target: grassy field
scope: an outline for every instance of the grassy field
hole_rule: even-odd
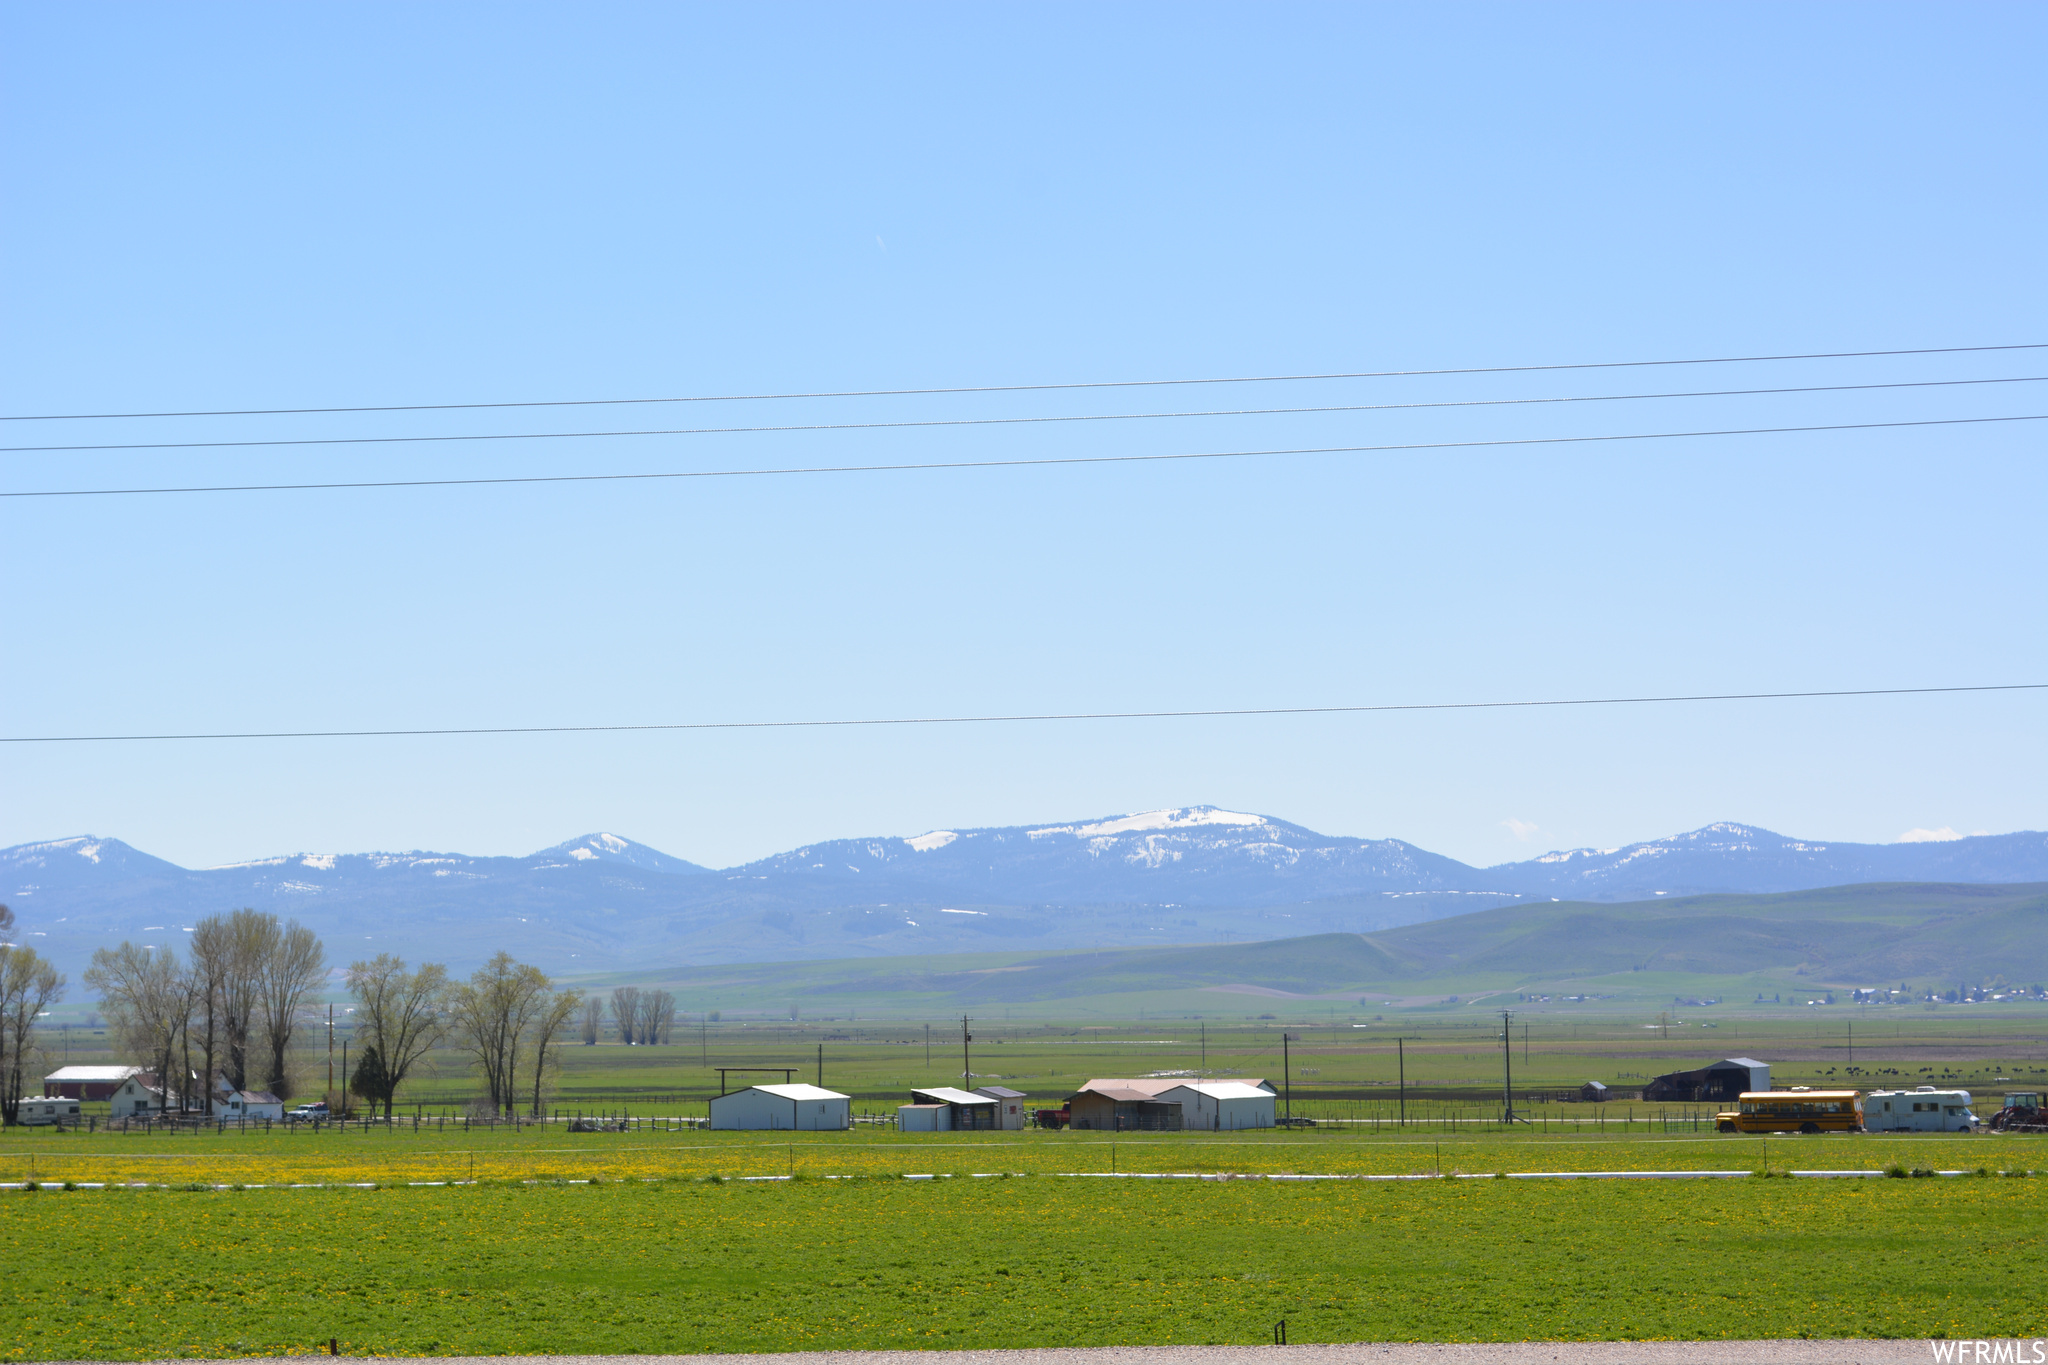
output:
[[[936,1022],[834,1018],[703,1022],[678,1027],[669,1046],[567,1045],[547,1093],[550,1110],[702,1115],[718,1086],[716,1067],[790,1067],[801,1080],[822,1082],[855,1096],[857,1109],[892,1114],[914,1085],[957,1084],[970,1067],[977,1085],[1000,1081],[1052,1107],[1089,1077],[1180,1073],[1290,1080],[1295,1114],[1311,1117],[1386,1122],[1401,1113],[1399,1082],[1405,1074],[1409,1118],[1436,1121],[1498,1113],[1503,1063],[1498,1006],[1513,1010],[1511,1058],[1518,1106],[1558,1124],[1650,1115],[1645,1107],[1560,1104],[1553,1097],[1594,1078],[1629,1092],[1654,1075],[1730,1056],[1753,1056],[1773,1063],[1773,1084],[1876,1088],[1934,1084],[1967,1086],[1992,1108],[2006,1089],[2048,1089],[2048,1006],[2003,1004],[1929,1011],[1906,1006],[1805,1008],[1520,1000],[1512,995],[1450,1005],[1351,1001],[1344,1010],[1252,998],[1256,1015],[1052,1022],[974,1018],[971,1056],[963,1062],[959,1018]],[[479,1089],[464,1054],[451,1048],[432,1053],[400,1093],[401,1109],[459,1113]],[[46,1035],[51,1063],[113,1061],[104,1035]],[[313,1028],[300,1064],[300,1095],[317,1098],[327,1081],[325,1032]],[[349,1033],[337,1029],[336,1073]]]
[[[1394,1175],[1547,1171],[1874,1169],[2048,1169],[2048,1139],[1992,1135],[1817,1135],[1812,1137],[1666,1133],[1640,1125],[1625,1133],[1501,1132],[1496,1126],[1380,1133],[1328,1129],[1220,1134],[1103,1134],[1075,1132],[900,1134],[884,1129],[785,1135],[699,1131],[570,1133],[555,1125],[509,1130],[466,1129],[458,1122],[399,1129],[304,1130],[168,1136],[138,1131],[86,1134],[14,1129],[0,1139],[0,1181],[259,1185],[463,1180],[660,1179],[766,1176],[901,1176],[906,1174],[1217,1172]]]
[[[2043,1179],[1552,1183],[1492,1180],[1308,1184],[1023,1179],[602,1183],[323,1190],[33,1192],[0,1196],[8,1359],[132,1359],[318,1352],[334,1336],[349,1355],[708,1351],[1266,1341],[1283,1318],[1291,1341],[1820,1337],[2032,1337],[2048,1333]]]

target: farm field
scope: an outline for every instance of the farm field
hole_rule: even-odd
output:
[[[1500,1129],[1492,1125],[1382,1133],[1330,1128],[1218,1134],[1110,1134],[1078,1132],[901,1134],[885,1129],[803,1134],[719,1133],[695,1130],[570,1133],[561,1125],[464,1129],[459,1120],[445,1125],[300,1129],[174,1135],[13,1129],[0,1139],[0,1181],[257,1185],[427,1181],[607,1179],[624,1180],[935,1174],[1200,1173],[1386,1175],[1563,1171],[1870,1169],[2048,1169],[2048,1140],[2031,1136],[1834,1134],[1809,1137],[1662,1133],[1655,1124],[1602,1134]]]
[[[1876,1088],[1934,1084],[1972,1088],[1982,1105],[2011,1088],[2048,1089],[2048,1007],[2024,1004],[1926,1010],[1903,1006],[1808,1008],[1525,1002],[1508,999],[1358,1010],[1253,1000],[1270,1019],[1244,1016],[1051,1023],[972,1019],[973,1042],[963,1058],[960,1020],[692,1021],[664,1045],[626,1047],[613,1040],[563,1046],[544,1101],[550,1112],[702,1116],[720,1084],[717,1068],[783,1068],[854,1096],[856,1111],[891,1115],[913,1086],[958,1084],[969,1069],[975,1084],[1002,1083],[1052,1107],[1089,1077],[1173,1074],[1264,1078],[1289,1088],[1296,1116],[1387,1123],[1405,1110],[1410,1120],[1468,1120],[1499,1112],[1503,1063],[1498,1005],[1514,1010],[1511,1063],[1518,1110],[1581,1126],[1684,1108],[1560,1103],[1559,1097],[1596,1078],[1627,1095],[1654,1075],[1730,1056],[1754,1056],[1773,1064],[1773,1084]],[[467,1055],[449,1047],[432,1052],[398,1092],[399,1109],[422,1114],[461,1114],[479,1089]],[[53,1062],[116,1062],[102,1030],[44,1034]],[[325,1030],[308,1025],[297,1095],[315,1099],[327,1086]],[[335,1075],[344,1075],[350,1031],[337,1028]],[[733,1075],[732,1085],[783,1078],[778,1072]]]
[[[347,1355],[610,1353],[1266,1341],[1283,1318],[1291,1341],[1823,1337],[2036,1337],[2048,1332],[2043,1179],[1813,1181],[1743,1179],[1717,1183],[1460,1181],[1334,1184],[1023,1179],[605,1183],[322,1190],[23,1192],[0,1196],[8,1359],[133,1359],[317,1352],[334,1336]]]

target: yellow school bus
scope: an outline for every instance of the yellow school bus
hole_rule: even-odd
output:
[[[1805,1133],[1862,1131],[1863,1123],[1862,1095],[1856,1090],[1779,1090],[1741,1093],[1736,1109],[1716,1114],[1718,1131],[1747,1133],[1789,1131]]]

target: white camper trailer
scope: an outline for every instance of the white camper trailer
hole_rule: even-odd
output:
[[[1910,1091],[1874,1091],[1865,1097],[1863,1112],[1865,1130],[1871,1132],[1970,1132],[1979,1122],[1972,1111],[1972,1095],[1966,1090],[1944,1090],[1923,1086]]]
[[[81,1103],[78,1099],[59,1096],[27,1096],[20,1101],[17,1122],[24,1126],[39,1126],[73,1124],[80,1122]]]

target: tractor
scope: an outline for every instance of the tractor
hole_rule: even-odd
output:
[[[2040,1092],[2010,1092],[2004,1096],[2004,1107],[1989,1119],[1987,1126],[1996,1131],[2037,1133],[2048,1132],[2048,1108],[2044,1108]]]

